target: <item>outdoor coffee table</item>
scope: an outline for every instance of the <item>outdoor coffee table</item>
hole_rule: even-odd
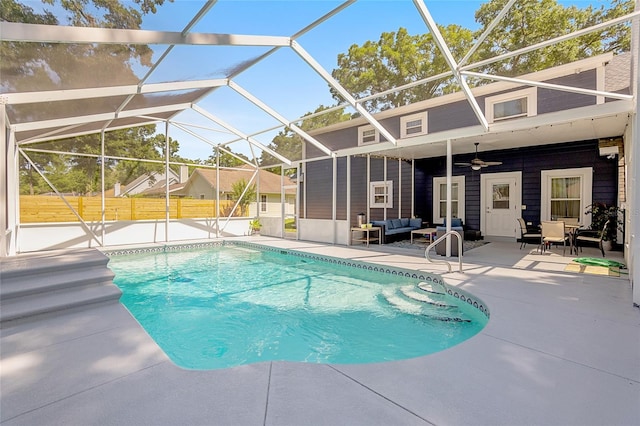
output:
[[[411,244],[413,244],[414,234],[422,235],[424,237],[428,239],[430,243],[434,241],[434,237],[437,231],[436,228],[422,228],[424,229],[419,229],[411,231]]]

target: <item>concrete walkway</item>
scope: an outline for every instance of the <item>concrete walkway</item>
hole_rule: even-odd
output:
[[[564,272],[568,261],[555,251],[542,255],[511,242],[495,241],[464,254],[464,272],[443,273],[446,283],[468,290],[484,300],[492,312],[488,325],[476,337],[443,352],[404,361],[359,365],[323,365],[283,362],[269,362],[216,371],[190,371],[175,367],[119,302],[94,309],[79,311],[3,329],[0,339],[1,424],[6,425],[517,425],[640,425],[640,309],[633,307],[629,279]],[[281,247],[420,270],[445,272],[446,266],[428,264],[419,256],[379,251],[380,247],[358,248],[258,237],[251,240]],[[584,256],[598,256],[595,251]]]

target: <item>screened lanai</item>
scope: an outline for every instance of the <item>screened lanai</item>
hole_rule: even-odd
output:
[[[509,50],[498,43],[508,21],[525,12],[527,3],[515,0],[487,2],[455,1],[401,1],[292,2],[180,1],[158,4],[156,12],[143,14],[138,29],[109,24],[104,10],[92,10],[94,21],[84,22],[59,5],[27,4],[35,14],[50,11],[57,21],[38,22],[25,13],[5,16],[0,29],[3,57],[1,99],[3,183],[0,192],[3,203],[1,256],[60,247],[101,246],[140,242],[245,235],[248,223],[274,196],[275,212],[272,219],[262,211],[263,233],[285,237],[285,216],[294,217],[296,238],[305,226],[317,226],[302,213],[306,163],[359,156],[409,160],[444,156],[450,164],[454,155],[470,154],[479,140],[487,150],[529,147],[573,139],[601,139],[624,136],[625,209],[637,212],[636,156],[638,11],[631,7],[571,26]],[[563,53],[576,48],[571,42],[592,37],[607,39],[602,48],[578,57],[631,55],[632,91],[596,89],[540,81],[526,77],[556,64],[532,60],[517,70],[508,68],[520,58]],[[600,98],[596,108],[537,117],[529,121],[490,123],[474,88],[495,82]],[[380,118],[398,105],[405,106],[457,92],[474,113],[477,123],[462,129],[413,137],[401,136]],[[118,184],[109,174],[119,164],[135,164],[126,171],[131,179],[136,170],[154,173],[161,218],[144,221],[124,220],[110,209],[108,200]],[[172,216],[172,209],[179,209],[174,185],[190,186],[185,179],[170,177],[181,168],[208,170],[215,176],[212,192],[182,195],[216,201],[211,214],[181,220]],[[21,214],[21,196],[30,195],[26,176],[39,183],[38,190],[60,200],[75,218],[72,223],[26,223]],[[381,135],[381,143],[336,149],[317,136],[319,126],[335,123],[336,114],[343,120],[362,120]],[[87,219],[70,200],[77,195],[61,188],[62,182],[51,175],[57,163],[85,164],[82,175],[98,214]],[[355,76],[339,72],[362,55],[357,45],[373,50],[376,45],[392,46],[383,58],[386,69],[370,68],[386,84],[371,84],[356,91]],[[251,214],[237,215],[244,208],[221,190],[222,173],[242,171],[248,184],[256,184],[255,209]],[[627,214],[624,247],[629,266],[633,269],[637,214]],[[280,192],[261,192],[261,169],[280,175]],[[430,50],[410,48],[403,44],[402,36],[428,34]],[[126,131],[148,127],[142,138],[154,147],[128,146]],[[402,68],[397,57],[416,57],[412,64],[425,70],[411,75]],[[629,48],[621,48],[612,35],[624,27],[630,30]],[[590,2],[558,2],[564,7],[589,7]],[[332,173],[329,186],[336,187],[337,173]],[[138,11],[138,2],[120,2]],[[292,201],[285,201],[287,192],[296,194]],[[334,225],[331,241],[339,242]],[[350,69],[368,68],[366,61]],[[420,87],[429,93],[415,96]],[[223,213],[220,206],[230,200]]]

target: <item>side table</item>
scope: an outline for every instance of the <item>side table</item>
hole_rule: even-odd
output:
[[[353,241],[360,241],[366,243],[368,248],[370,241],[378,241],[378,244],[381,244],[381,227],[373,227],[367,228],[355,227],[351,227],[350,234],[350,245],[352,245]],[[354,238],[353,236],[354,232],[362,232],[363,236],[360,238]],[[377,236],[371,236],[371,232],[377,232]]]

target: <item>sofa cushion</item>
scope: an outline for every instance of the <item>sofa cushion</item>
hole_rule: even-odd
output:
[[[384,233],[387,235],[395,235],[399,234],[408,233],[413,230],[413,228],[407,227],[402,227],[398,228],[395,228],[391,230],[388,230]]]
[[[391,221],[393,230],[394,229],[397,228],[401,228],[403,227],[401,219],[392,219]]]
[[[413,228],[421,228],[422,224],[422,220],[419,218],[410,218],[408,227],[409,226]]]
[[[371,222],[373,226],[386,226],[386,221],[377,221],[375,220]]]
[[[462,219],[458,218],[452,218],[451,222],[451,226],[454,227],[459,227],[463,226],[462,221]],[[446,221],[445,224],[446,226]]]
[[[401,226],[404,227],[408,227],[409,225],[409,218],[402,218],[400,220],[401,222]]]

